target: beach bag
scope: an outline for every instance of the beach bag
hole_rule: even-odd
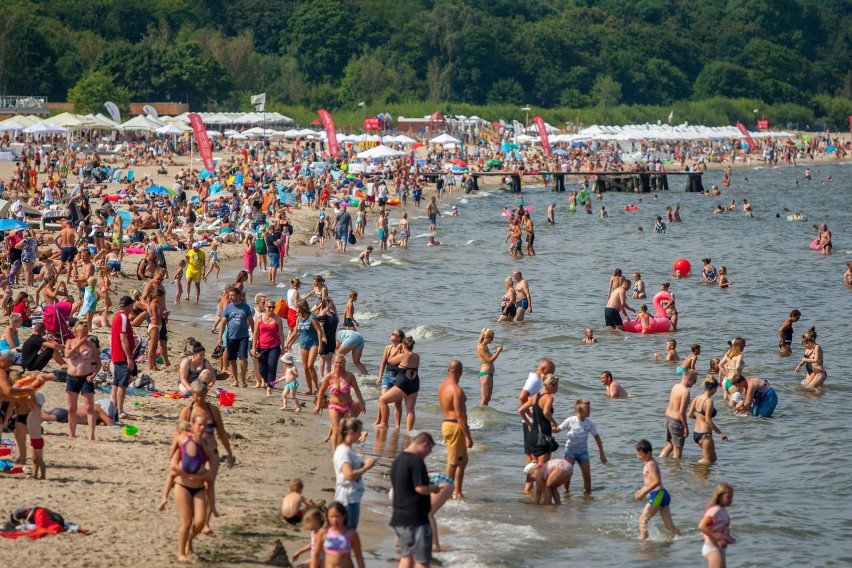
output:
[[[348,243],[351,245],[355,245],[357,241],[355,236],[354,233],[350,233],[348,239]]]
[[[286,319],[289,310],[289,306],[287,302],[283,297],[276,302],[274,309],[274,313],[278,316]]]

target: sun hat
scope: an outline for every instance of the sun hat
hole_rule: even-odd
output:
[[[292,354],[288,352],[281,356],[280,361],[285,364],[295,364],[295,360]]]

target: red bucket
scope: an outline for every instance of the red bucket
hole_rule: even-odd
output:
[[[220,392],[218,396],[219,396],[219,403],[221,407],[231,407],[234,405],[236,398],[236,393],[230,392]]]

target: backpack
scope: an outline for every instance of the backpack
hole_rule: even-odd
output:
[[[289,306],[287,302],[283,297],[276,302],[274,309],[275,314],[282,318],[286,318],[288,314],[289,310]]]

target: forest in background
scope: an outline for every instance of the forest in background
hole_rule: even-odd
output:
[[[124,107],[130,101],[188,102],[193,110],[250,110],[249,95],[267,92],[267,107],[301,120],[322,106],[352,121],[364,113],[383,111],[417,117],[437,110],[492,118],[526,118],[520,108],[529,105],[551,122],[656,122],[674,111],[674,121],[709,124],[754,123],[757,111],[775,126],[847,129],[852,101],[852,0],[301,0],[6,0],[0,24],[0,95],[47,95],[52,101],[73,101],[80,112],[101,111],[105,99]]]

